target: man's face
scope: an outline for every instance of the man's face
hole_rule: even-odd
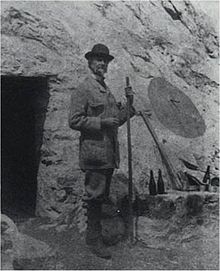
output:
[[[98,57],[93,57],[90,61],[90,67],[94,74],[96,74],[100,76],[104,77],[104,74],[107,73],[107,70],[109,62],[106,58],[100,57],[96,56]]]

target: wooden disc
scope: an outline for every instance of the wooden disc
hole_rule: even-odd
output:
[[[206,126],[204,120],[190,98],[176,87],[170,84],[169,82],[162,78],[155,78],[151,80],[148,90],[148,93],[152,108],[156,115],[159,121],[168,129],[177,135],[188,138],[195,138],[203,135],[206,129]]]

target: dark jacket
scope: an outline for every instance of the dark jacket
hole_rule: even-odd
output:
[[[79,154],[79,165],[82,170],[91,169],[98,169],[119,168],[119,156],[118,129],[114,128],[109,129],[101,127],[101,118],[116,117],[120,120],[120,125],[124,124],[126,120],[126,105],[122,106],[118,103],[116,101],[113,95],[108,88],[104,88],[95,78],[92,74],[89,74],[81,84],[72,92],[69,116],[69,125],[72,129],[81,131]],[[130,116],[134,115],[135,110],[131,108]]]

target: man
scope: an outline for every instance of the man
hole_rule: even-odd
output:
[[[88,62],[90,73],[72,94],[71,99],[69,118],[69,124],[70,128],[77,130],[81,132],[80,140],[79,157],[80,168],[85,172],[85,189],[87,193],[87,225],[86,242],[92,252],[98,256],[106,259],[111,258],[111,254],[105,246],[102,239],[101,232],[101,209],[103,202],[108,200],[110,185],[112,176],[114,169],[119,167],[119,156],[118,127],[125,123],[127,116],[127,105],[123,106],[117,103],[113,95],[105,83],[103,74],[107,73],[108,64],[115,58],[109,54],[109,50],[104,44],[96,44],[91,51],[84,55]],[[127,87],[126,92],[129,98],[131,106],[130,116],[134,115],[134,109],[132,106],[133,100],[133,96],[131,87]]]

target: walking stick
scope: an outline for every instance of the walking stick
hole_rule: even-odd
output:
[[[129,221],[128,228],[130,244],[133,244],[133,229],[133,218],[132,201],[133,193],[132,174],[132,157],[131,142],[131,138],[130,119],[130,97],[127,92],[126,90],[125,93],[127,100],[127,133],[128,151],[128,171],[129,179],[128,188],[129,206]],[[129,87],[129,77],[126,77],[126,87]]]

